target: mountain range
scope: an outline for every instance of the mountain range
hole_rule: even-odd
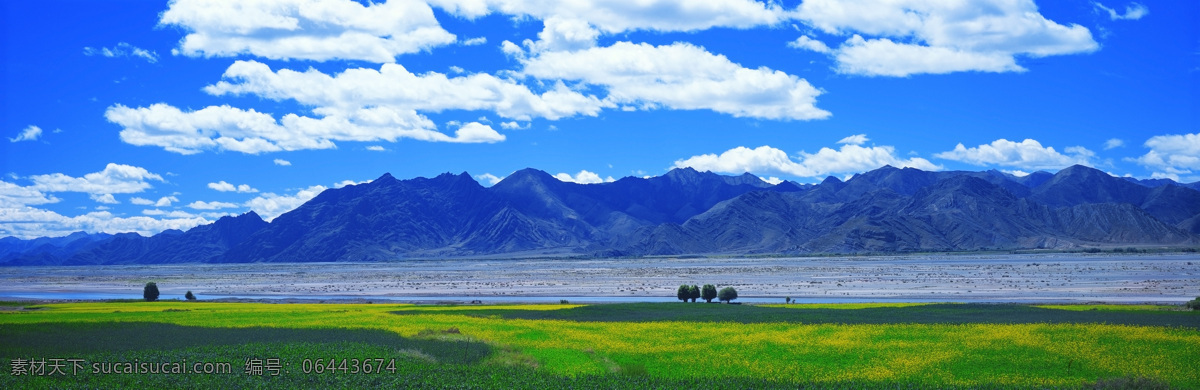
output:
[[[1019,177],[996,171],[926,171],[888,166],[841,180],[831,176],[819,184],[802,185],[792,182],[771,184],[751,174],[727,176],[682,167],[657,177],[627,178],[593,185],[564,182],[540,170],[518,170],[490,188],[481,186],[466,173],[400,180],[386,174],[371,182],[328,190],[268,223],[254,212],[228,217],[185,231],[169,230],[153,236],[74,233],[64,237],[23,240],[11,237],[0,239],[0,265],[158,264],[165,263],[381,261],[418,258],[477,257],[713,255],[910,252],[1151,246],[1188,247],[1200,244],[1200,183],[1181,184],[1168,180],[1140,180],[1114,177],[1093,168],[1075,165],[1055,173],[1039,172]]]

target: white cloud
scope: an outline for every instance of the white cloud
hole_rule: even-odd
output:
[[[232,203],[215,201],[211,202],[199,201],[195,201],[187,205],[187,207],[192,209],[199,210],[214,210],[239,207],[239,205]]]
[[[1124,140],[1113,138],[1106,141],[1104,145],[1104,150],[1109,150],[1120,147],[1124,146]]]
[[[858,134],[856,135],[848,136],[836,142],[839,144],[860,145],[866,143],[870,139],[864,134]]]
[[[34,141],[38,139],[42,134],[42,130],[39,126],[30,125],[23,130],[17,136],[13,138],[9,138],[10,142]]]
[[[490,126],[481,124],[477,122],[472,122],[464,125],[455,131],[455,137],[453,142],[468,143],[494,143],[506,140],[506,136],[498,133]]]
[[[103,232],[113,234],[117,233],[134,232],[146,236],[152,235],[168,229],[185,229],[212,222],[198,216],[174,217],[161,219],[142,216],[132,217],[118,217],[107,211],[100,211],[72,217],[67,217],[55,212],[31,207],[0,207],[0,236],[13,236],[25,239],[47,236],[63,236],[78,231],[93,233]]]
[[[177,202],[180,200],[174,196],[165,196],[167,197],[162,197],[153,204],[157,207],[170,207],[173,202]]]
[[[377,145],[372,145],[365,148],[368,149],[366,150],[373,151],[382,152],[387,151],[387,149],[381,146]]]
[[[906,76],[914,74],[971,71],[1003,72],[1024,71],[1016,59],[1021,56],[1038,57],[1091,52],[1099,48],[1088,29],[1077,24],[1063,25],[1047,19],[1040,14],[1033,0],[945,1],[903,0],[868,0],[851,2],[835,0],[806,0],[796,8],[796,17],[815,29],[837,36],[851,36],[842,45],[830,52],[838,64],[836,68],[841,73],[874,76]]]
[[[1171,178],[1177,181],[1181,179],[1180,175],[1185,175],[1200,171],[1200,133],[1177,135],[1160,135],[1149,138],[1143,145],[1151,150],[1144,155],[1132,160],[1149,169],[1155,170],[1153,177]],[[1194,176],[1188,176],[1185,180],[1193,181],[1200,179]]]
[[[386,112],[408,115],[402,122],[432,127],[428,120],[417,115],[417,111],[438,112],[449,110],[490,110],[503,117],[523,120],[538,117],[554,120],[577,115],[596,116],[604,104],[596,98],[573,91],[562,84],[551,84],[547,91],[539,94],[513,80],[480,73],[456,77],[434,72],[415,74],[398,64],[383,64],[380,69],[354,68],[332,76],[313,69],[301,72],[283,68],[273,72],[267,65],[252,61],[237,61],[224,72],[224,80],[204,88],[206,92],[217,96],[251,94],[274,100],[293,100],[304,105],[316,107],[313,111],[320,115],[361,119],[379,108]]]
[[[526,123],[523,125],[517,122],[513,121],[507,122],[501,122],[501,127],[506,130],[522,130],[531,128],[531,123]]]
[[[291,166],[292,164],[290,161],[281,159],[274,159],[273,163],[276,165],[281,166]]]
[[[1108,14],[1111,20],[1136,20],[1140,19],[1149,13],[1148,8],[1142,4],[1134,2],[1127,6],[1126,6],[1124,14],[1118,13],[1115,9],[1107,7],[1098,2],[1093,2],[1094,7],[1099,11],[1102,11]]]
[[[833,50],[824,43],[808,36],[801,36],[795,40],[788,43],[788,47],[804,50],[807,50],[820,53],[829,53]]]
[[[89,197],[94,201],[99,203],[110,204],[119,204],[120,202],[116,200],[112,194],[90,194]]]
[[[702,48],[686,43],[679,43],[663,46],[619,42],[609,47],[597,47],[571,52],[546,52],[522,61],[524,65],[523,73],[541,79],[581,81],[588,84],[606,87],[608,91],[605,101],[616,104],[641,106],[646,109],[660,107],[675,109],[706,109],[739,117],[806,120],[827,118],[831,113],[815,107],[816,96],[822,93],[804,79],[764,67],[749,70],[721,55],[715,55]]]
[[[155,201],[139,197],[133,197],[130,199],[130,203],[136,205],[154,205]]]
[[[61,200],[51,195],[48,195],[34,188],[22,186],[4,181],[0,181],[0,208],[5,208],[22,207],[28,205],[35,205],[56,203]]]
[[[768,183],[773,185],[777,185],[783,182],[784,180],[777,177],[771,176],[773,177],[760,177],[761,180]]]
[[[379,63],[394,62],[396,56],[425,50],[455,42],[457,37],[440,27],[428,3],[418,1],[391,1],[365,5],[351,0],[284,0],[233,2],[205,0],[176,0],[169,3],[169,8],[161,14],[160,25],[180,27],[189,32],[182,40],[177,52],[186,56],[224,57],[248,54],[273,59],[300,59],[322,61],[337,59],[369,61]]]
[[[429,0],[430,4],[440,7],[455,15],[474,18],[496,13],[518,16],[531,16],[537,19],[545,20],[554,17],[583,21],[606,33],[613,34],[636,30],[659,31],[698,31],[716,27],[748,28],[757,26],[778,24],[788,18],[788,13],[778,5],[750,0],[712,0],[706,1],[680,0],[608,1],[547,1],[525,0]]]
[[[795,161],[782,150],[768,146],[761,146],[754,149],[739,147],[728,150],[720,154],[707,154],[695,156],[674,162],[674,168],[690,167],[698,170],[737,174],[748,172],[760,175],[771,174],[780,174],[798,177],[822,177],[831,175],[859,173],[888,165],[899,167],[910,167],[925,170],[939,170],[943,168],[922,158],[916,157],[905,159],[898,158],[892,146],[863,147],[859,145],[843,143],[839,149],[823,148],[815,153],[800,152]]]
[[[1026,171],[1018,170],[1003,170],[1001,171],[1017,177],[1022,177],[1027,176],[1031,173]]]
[[[103,47],[97,48],[89,47],[85,47],[83,51],[84,55],[91,56],[99,55],[110,58],[123,57],[134,57],[141,58],[150,63],[157,63],[158,59],[158,54],[153,51],[142,49],[125,42],[119,42],[115,47],[109,48]]]
[[[339,182],[338,182],[333,185],[333,188],[340,188],[351,185],[355,185],[368,183],[371,181],[360,181],[348,180],[344,180]]]
[[[160,103],[148,107],[132,108],[121,105],[111,106],[106,112],[106,119],[123,127],[120,136],[125,143],[141,146],[159,146],[168,151],[184,154],[193,154],[208,150],[219,150],[255,154],[285,150],[324,149],[335,148],[334,141],[394,141],[400,138],[410,138],[427,141],[454,142],[496,142],[504,140],[504,135],[477,127],[453,137],[427,128],[434,127],[428,120],[411,111],[397,111],[382,107],[358,110],[353,119],[335,115],[317,119],[287,113],[278,124],[269,114],[227,106],[211,106],[195,111],[185,112],[175,107]]]
[[[244,206],[249,208],[257,213],[265,220],[269,222],[280,215],[289,211],[293,210],[322,192],[328,188],[320,185],[316,185],[303,189],[299,190],[293,195],[278,195],[274,193],[264,193],[257,197],[246,202]]]
[[[1093,152],[1085,148],[1076,146],[1064,148],[1066,154],[1060,153],[1052,147],[1043,147],[1041,143],[1032,139],[1027,139],[1021,142],[1015,142],[1004,139],[998,139],[989,144],[985,144],[969,148],[960,143],[953,150],[939,153],[933,156],[939,158],[983,166],[990,165],[1004,166],[1035,170],[1048,169],[1060,169],[1074,164],[1091,165],[1090,159],[1095,156]]]
[[[47,192],[81,192],[99,195],[121,193],[135,193],[143,191],[152,187],[149,181],[164,181],[161,176],[150,172],[144,168],[120,164],[109,163],[103,171],[87,174],[82,177],[72,177],[59,173],[31,176],[30,180],[34,183],[31,187],[37,190]]]
[[[586,170],[582,170],[573,176],[567,173],[559,173],[553,176],[560,181],[583,184],[593,184],[616,181],[613,177],[609,176],[605,178],[601,178],[598,174]]]
[[[532,54],[545,51],[574,51],[593,47],[600,33],[591,27],[588,22],[581,20],[551,16],[543,21],[544,28],[538,35],[539,40],[535,42],[528,40],[524,42]]]
[[[486,44],[487,38],[482,36],[468,39],[461,42],[462,45],[467,46],[473,46]]]
[[[196,218],[196,215],[194,214],[179,210],[166,211],[159,209],[149,209],[141,211],[143,215],[164,217],[173,218]]]
[[[977,52],[947,47],[936,47],[897,43],[885,38],[866,40],[856,34],[836,51],[835,56],[839,64],[837,71],[842,73],[875,76],[890,76],[901,77],[919,73],[938,74],[967,71],[1005,72],[1026,70],[1015,63],[1013,55],[991,52]]]
[[[488,187],[493,186],[503,180],[503,177],[499,177],[489,173],[485,173],[480,175],[476,175],[475,178],[482,184]]]
[[[247,184],[235,185],[222,180],[216,183],[208,183],[207,187],[214,190],[222,192],[254,193],[259,191],[257,189],[253,188]]]

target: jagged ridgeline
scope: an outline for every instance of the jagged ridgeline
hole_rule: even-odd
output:
[[[236,262],[374,261],[434,257],[574,255],[617,256],[707,254],[798,254],[1052,248],[1057,249],[1119,245],[1200,246],[1200,185],[1117,178],[1089,167],[1074,166],[1054,174],[1039,172],[1021,178],[998,172],[935,172],[887,167],[860,174],[844,182],[832,177],[817,185],[770,184],[753,175],[727,176],[681,168],[648,179],[629,177],[609,183],[584,185],[560,181],[535,168],[518,171],[487,189],[465,174],[398,180],[387,173],[372,182],[327,190],[303,205],[268,223],[252,212],[183,231],[171,230],[148,238],[133,234],[83,234],[31,240],[0,238],[0,265],[207,263]]]

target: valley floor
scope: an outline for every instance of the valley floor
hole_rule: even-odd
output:
[[[1193,254],[1112,254],[948,255],[782,258],[517,259],[423,260],[371,263],[192,264],[60,267],[0,267],[0,297],[58,300],[140,298],[142,287],[149,280],[157,283],[165,299],[180,299],[188,290],[202,299],[302,299],[343,301],[364,300],[466,302],[557,302],[561,299],[584,302],[674,301],[675,289],[682,284],[733,286],[745,302],[782,302],[787,296],[802,302],[1048,302],[1181,303],[1200,295],[1200,256]]]

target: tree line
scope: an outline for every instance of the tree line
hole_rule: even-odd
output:
[[[718,291],[715,285],[707,284],[702,287],[694,285],[685,285],[680,286],[677,291],[677,299],[686,302],[689,300],[694,303],[697,299],[703,299],[709,303],[714,299],[728,303],[738,297],[736,289],[732,287],[726,287]]]

